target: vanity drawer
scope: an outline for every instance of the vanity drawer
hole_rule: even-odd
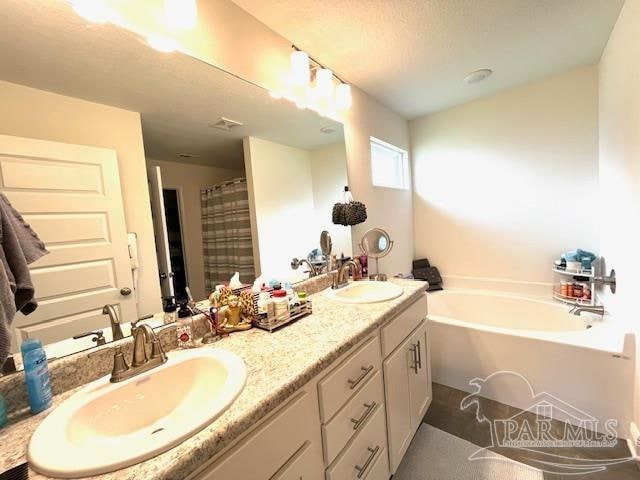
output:
[[[355,352],[346,359],[322,380],[318,383],[318,387],[321,418],[323,422],[328,421],[347,401],[352,395],[356,393],[381,365],[380,349],[378,337],[371,337]]]
[[[310,442],[306,442],[295,455],[274,475],[269,480],[322,480],[323,476],[322,468],[318,468],[315,455],[313,455],[312,446]]]
[[[286,476],[296,460],[315,463],[315,470],[320,476],[322,471],[322,461],[320,457],[320,448],[316,422],[309,419],[317,415],[311,395],[303,390],[296,395],[283,408],[257,428],[246,440],[227,452],[221,459],[196,478],[200,480],[262,480],[266,478],[299,479],[301,475],[297,477]],[[312,466],[305,463],[307,471],[312,471]],[[303,479],[318,478],[306,474]],[[298,453],[303,454],[301,459],[295,458]],[[308,457],[303,455],[308,449]]]
[[[346,450],[342,452],[326,472],[326,480],[360,480],[369,479],[374,467],[379,470],[380,466],[376,464],[382,455],[386,457],[386,432],[384,407],[380,405],[362,430],[353,440]],[[386,475],[388,479],[389,472],[387,467]]]
[[[423,295],[416,301],[381,329],[382,349],[382,355],[385,358],[414,330],[427,315],[427,296]]]
[[[369,379],[361,389],[334,417],[328,424],[322,426],[324,450],[326,463],[330,464],[354,435],[364,428],[366,421],[374,413],[376,408],[384,404],[384,391],[381,371],[376,371],[373,377]]]
[[[383,449],[381,453],[378,456],[377,460],[375,460],[370,468],[370,472],[362,477],[361,480],[389,480],[390,475],[389,464],[389,460],[388,456],[387,449]]]

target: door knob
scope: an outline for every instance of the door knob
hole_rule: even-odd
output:
[[[132,290],[128,287],[123,287],[120,291],[121,295],[125,296],[129,296],[132,292]]]

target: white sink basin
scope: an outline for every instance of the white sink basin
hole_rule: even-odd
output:
[[[170,353],[164,365],[119,383],[111,384],[108,376],[95,381],[68,399],[51,413],[41,424],[32,437],[28,449],[28,461],[35,470],[50,477],[75,478],[105,473],[129,466],[157,455],[173,447],[202,429],[223,413],[243,390],[247,373],[243,360],[234,353],[219,349],[199,349]]]
[[[399,286],[389,282],[367,281],[353,282],[342,288],[334,290],[330,288],[325,291],[325,295],[332,299],[343,303],[358,304],[374,303],[387,301],[397,298],[402,295],[403,289]]]

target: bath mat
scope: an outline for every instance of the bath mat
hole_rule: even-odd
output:
[[[496,459],[482,459],[470,461],[469,457],[481,447],[445,432],[427,424],[422,424],[415,436],[405,456],[392,480],[543,480],[544,476],[541,471],[492,452],[488,453]]]

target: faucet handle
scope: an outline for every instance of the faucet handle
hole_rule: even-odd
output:
[[[160,358],[164,364],[167,359],[166,355],[159,339],[155,333],[154,333],[152,338],[151,359]]]
[[[129,366],[126,361],[123,354],[121,345],[114,348],[114,360],[112,372],[111,377],[112,381],[118,378],[125,372],[129,370]]]

